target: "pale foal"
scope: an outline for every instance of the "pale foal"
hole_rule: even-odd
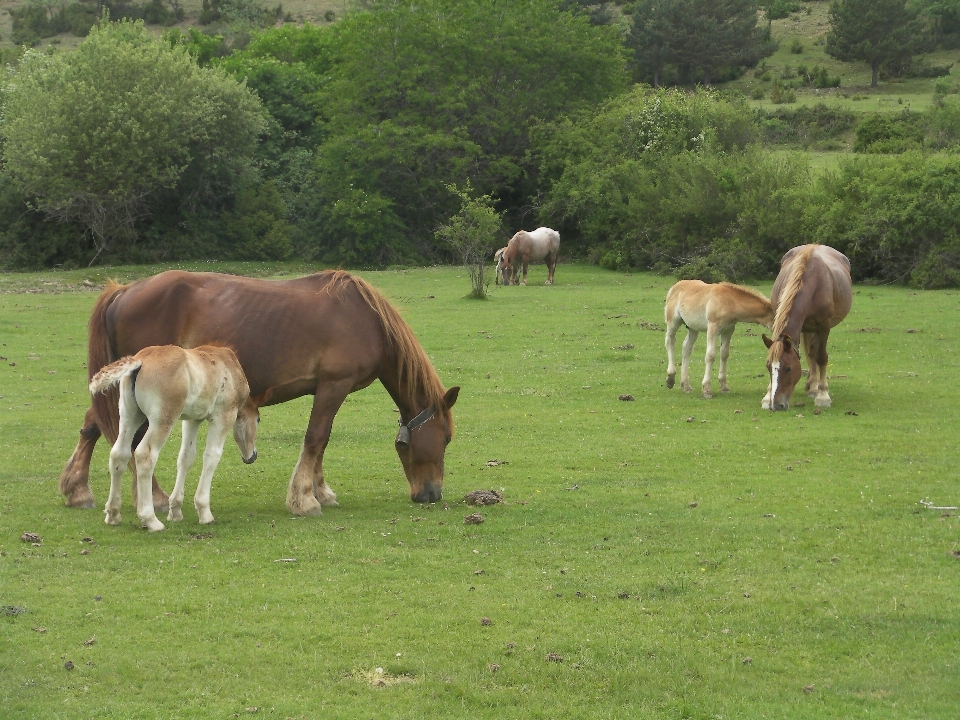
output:
[[[245,464],[256,460],[255,440],[259,416],[258,409],[250,399],[248,382],[234,352],[228,348],[208,345],[190,349],[167,345],[146,347],[134,356],[127,356],[101,369],[90,381],[89,392],[96,394],[119,384],[119,434],[110,454],[111,489],[105,509],[107,525],[120,525],[121,480],[132,454],[135,458],[137,474],[137,514],[141,524],[151,531],[164,530],[164,525],[156,518],[151,487],[153,474],[160,451],[177,421],[182,419],[182,443],[177,464],[177,481],[170,498],[168,521],[182,520],[185,477],[196,458],[196,440],[200,425],[205,419],[209,424],[203,466],[194,500],[200,524],[212,523],[214,519],[209,507],[212,477],[221,458],[225,441],[231,426]],[[134,435],[146,419],[150,425],[135,451],[131,451]]]

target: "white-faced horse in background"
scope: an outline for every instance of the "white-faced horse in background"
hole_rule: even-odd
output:
[[[717,352],[717,340],[720,339],[720,393],[730,392],[727,383],[727,364],[730,342],[738,321],[760,324],[769,329],[775,316],[769,299],[753,289],[724,282],[711,285],[698,280],[681,280],[671,287],[666,298],[665,313],[666,331],[665,344],[668,358],[667,387],[674,387],[676,371],[674,352],[676,334],[682,324],[689,328],[682,349],[681,387],[687,393],[692,390],[689,381],[689,360],[699,332],[707,332],[706,367],[702,385],[703,398],[712,398],[711,375]]]
[[[189,349],[167,345],[146,347],[134,356],[127,356],[101,369],[90,381],[90,393],[97,394],[119,384],[119,434],[110,454],[111,487],[105,509],[107,525],[120,525],[121,479],[133,453],[135,457],[137,476],[137,514],[141,524],[151,531],[164,530],[164,525],[156,517],[151,489],[152,478],[159,454],[175,423],[182,419],[182,442],[177,464],[177,480],[170,500],[168,521],[182,520],[185,477],[196,457],[196,440],[201,421],[208,420],[209,425],[201,475],[195,497],[195,506],[202,524],[214,521],[210,508],[210,490],[213,475],[222,455],[224,442],[231,426],[244,463],[253,463],[257,457],[255,443],[259,412],[249,398],[249,385],[234,352],[227,347],[205,346]],[[130,449],[136,432],[146,419],[150,426],[134,452]]]
[[[501,284],[503,277],[503,256],[507,249],[505,246],[495,252],[494,256],[495,266],[495,281],[497,285]]]
[[[554,275],[559,249],[560,237],[558,232],[546,227],[542,227],[530,232],[520,230],[512,237],[502,255],[502,273],[504,285],[518,284],[525,285],[528,271],[528,266],[531,261],[545,261],[548,269],[548,278],[545,284],[549,285],[553,284]],[[521,263],[523,274],[522,281],[517,283]]]

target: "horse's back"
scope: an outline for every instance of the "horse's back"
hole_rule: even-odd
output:
[[[785,254],[781,261],[781,269],[772,289],[771,298],[775,306],[791,277],[794,263],[801,261],[809,249],[803,276],[803,285],[813,293],[808,312],[816,322],[832,327],[836,325],[846,317],[852,306],[852,286],[850,261],[845,254],[829,246],[817,244],[809,244],[793,248]]]

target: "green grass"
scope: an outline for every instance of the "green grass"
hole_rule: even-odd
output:
[[[755,87],[762,87],[767,92],[764,100],[750,100],[751,106],[767,108],[813,105],[822,102],[829,106],[862,112],[898,112],[906,108],[916,111],[923,111],[932,105],[936,78],[896,79],[880,82],[877,88],[871,88],[871,71],[868,64],[860,62],[842,62],[827,55],[825,49],[826,36],[830,28],[828,2],[804,2],[802,11],[772,22],[772,36],[779,41],[779,47],[775,53],[764,61],[773,78],[780,78],[785,66],[789,66],[794,72],[801,63],[811,69],[816,65],[827,68],[830,77],[841,77],[841,87],[826,89],[801,88],[796,91],[797,101],[780,107],[772,103],[769,98],[771,82],[759,80],[751,70],[741,78],[727,85],[744,91],[748,98]],[[960,61],[960,50],[936,51],[925,56],[933,65],[947,65]],[[799,40],[803,46],[803,53],[796,54],[790,51],[794,40]],[[960,73],[960,67],[953,65],[952,74]]]
[[[0,707],[4,718],[244,717],[253,708],[270,717],[709,718],[812,717],[955,718],[960,656],[960,531],[956,514],[923,509],[918,501],[960,505],[956,469],[960,293],[858,286],[851,316],[831,335],[832,408],[815,416],[811,400],[782,414],[759,410],[766,383],[760,334],[741,328],[734,337],[728,394],[709,401],[666,388],[661,306],[670,279],[566,264],[558,267],[556,287],[543,287],[544,266],[532,267],[529,287],[497,289],[489,302],[469,301],[467,273],[449,267],[362,273],[395,301],[414,328],[447,385],[461,384],[456,436],[447,453],[446,508],[412,504],[392,442],[397,422],[392,403],[379,384],[351,396],[337,417],[324,469],[342,505],[314,518],[292,518],[282,503],[310,408],[305,400],[264,409],[256,465],[244,466],[231,443],[212,484],[215,525],[201,527],[189,502],[184,521],[152,536],[136,527],[126,480],[122,526],[105,526],[102,512],[66,509],[57,492],[57,477],[73,447],[85,407],[85,323],[97,292],[80,289],[87,271],[0,276],[0,538],[0,605],[23,608],[18,615],[0,615]],[[479,488],[504,488],[506,504],[481,509],[485,523],[465,526],[464,493]],[[106,499],[108,447],[101,443],[93,459],[92,486],[100,506]],[[172,485],[178,438],[162,452],[158,474],[167,489]],[[302,272],[304,266],[217,266],[261,274]],[[703,375],[703,338],[694,352],[692,378]],[[18,541],[25,530],[43,536],[41,548]],[[158,268],[112,269],[126,279]],[[188,499],[194,491],[199,465],[188,480]]]

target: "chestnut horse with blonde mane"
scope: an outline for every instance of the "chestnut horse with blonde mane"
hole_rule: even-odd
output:
[[[88,369],[90,377],[109,363],[151,345],[178,345],[187,349],[210,343],[232,347],[248,380],[251,400],[257,408],[312,394],[313,403],[303,445],[288,488],[286,506],[295,515],[320,514],[322,506],[336,505],[336,495],[324,481],[322,461],[336,414],[347,395],[379,379],[399,409],[401,426],[395,444],[415,502],[435,502],[442,498],[445,449],[453,434],[452,410],[460,387],[445,389],[413,332],[388,301],[365,281],[344,271],[328,271],[292,280],[270,281],[212,273],[170,271],[127,285],[110,284],[96,302],[89,325]],[[118,433],[118,398],[115,390],[95,395],[86,416],[79,443],[60,477],[60,488],[68,506],[93,507],[94,499],[88,484],[90,456],[101,433],[114,443]],[[169,500],[153,479],[154,505],[165,510]]]
[[[760,293],[747,287],[724,282],[711,284],[698,280],[680,280],[669,289],[665,305],[666,336],[665,342],[668,358],[666,386],[671,389],[675,384],[676,366],[674,354],[676,333],[683,324],[688,328],[683,345],[681,371],[681,387],[686,392],[692,391],[689,379],[689,366],[691,353],[700,332],[707,332],[706,366],[702,384],[703,398],[712,399],[711,376],[719,341],[720,367],[719,371],[720,393],[727,393],[727,362],[732,337],[738,322],[758,323],[769,329],[774,317],[770,300]]]
[[[767,366],[771,381],[762,403],[763,409],[784,410],[789,408],[793,390],[801,375],[801,367],[798,340],[802,339],[809,368],[809,377],[805,387],[807,395],[814,398],[817,407],[830,407],[832,403],[828,390],[827,370],[828,356],[826,348],[830,331],[846,317],[852,306],[852,284],[849,259],[842,253],[826,245],[809,244],[793,248],[784,255],[771,294],[775,315],[770,339],[765,334],[762,339],[768,349]]]

